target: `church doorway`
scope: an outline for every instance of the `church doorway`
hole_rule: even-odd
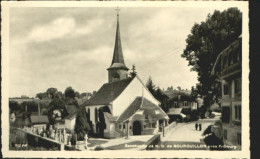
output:
[[[133,135],[141,135],[141,123],[138,121],[134,121],[133,124]]]

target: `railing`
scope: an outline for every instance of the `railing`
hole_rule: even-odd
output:
[[[236,72],[240,72],[242,70],[241,63],[242,62],[238,62],[234,64],[231,64],[233,65],[226,67],[228,68],[224,68],[221,72],[221,76],[224,78]]]
[[[123,130],[121,130],[115,126],[115,132],[119,134],[120,136],[121,137],[126,136],[126,133],[123,132]]]
[[[177,125],[176,122],[172,122],[172,123],[168,125],[168,126],[164,128],[164,135],[167,135],[169,131]]]

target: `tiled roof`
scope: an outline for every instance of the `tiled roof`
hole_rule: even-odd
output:
[[[145,98],[144,97],[143,103],[141,107],[141,109],[148,110],[158,110],[159,109],[158,105],[155,104]],[[143,98],[141,97],[137,97],[141,99]]]
[[[124,121],[130,117],[140,108],[142,101],[142,97],[137,97],[130,105],[120,116],[117,121],[120,122]]]
[[[162,118],[167,117],[165,118],[169,117],[161,110],[159,106],[153,103],[147,99],[142,97],[136,97],[136,98],[130,105],[120,116],[117,121],[120,122],[124,121],[131,117],[134,113],[135,114],[138,109],[143,110],[145,114],[151,114],[153,118],[158,118],[158,117]],[[159,114],[154,114],[154,111],[157,110],[161,113]]]
[[[78,111],[75,112],[70,114],[65,117],[64,119],[73,119],[75,116],[76,118],[77,112]]]
[[[82,98],[75,98],[79,106],[80,105],[81,105],[89,99],[86,97]]]
[[[77,111],[77,109],[76,105],[65,105],[65,107],[68,113],[71,114]]]
[[[103,112],[106,118],[111,122],[115,122],[117,117],[118,116],[113,116],[109,113],[107,112]]]
[[[173,115],[180,115],[182,111],[182,108],[170,108],[168,113],[166,114]]]
[[[44,115],[40,115],[40,117],[38,114],[37,116],[33,116],[29,117],[31,118],[31,123],[34,124],[40,124],[45,123],[43,124],[47,123],[45,124],[49,123],[49,121],[48,116]]]
[[[131,78],[127,78],[122,80],[110,83],[107,83],[102,86],[94,96],[84,103],[83,102],[82,106],[101,105],[107,105],[109,104],[120,95],[133,79],[132,76]]]

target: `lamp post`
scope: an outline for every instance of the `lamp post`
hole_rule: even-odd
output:
[[[164,129],[165,125],[165,121],[164,123],[163,121],[162,126],[163,138],[165,135]]]
[[[129,121],[126,122],[127,126],[127,134],[126,139],[130,138],[129,137]]]

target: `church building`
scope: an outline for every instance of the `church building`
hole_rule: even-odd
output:
[[[108,73],[108,83],[105,83],[97,92],[94,96],[81,105],[86,108],[87,118],[92,129],[92,133],[107,138],[113,138],[124,137],[134,135],[141,135],[156,134],[160,129],[161,124],[165,126],[168,124],[169,117],[160,107],[160,102],[152,95],[138,76],[136,75],[128,76],[128,70],[129,70],[125,64],[123,54],[120,36],[119,19],[119,15],[117,12],[117,24],[114,51],[112,62],[109,68],[107,69]]]

